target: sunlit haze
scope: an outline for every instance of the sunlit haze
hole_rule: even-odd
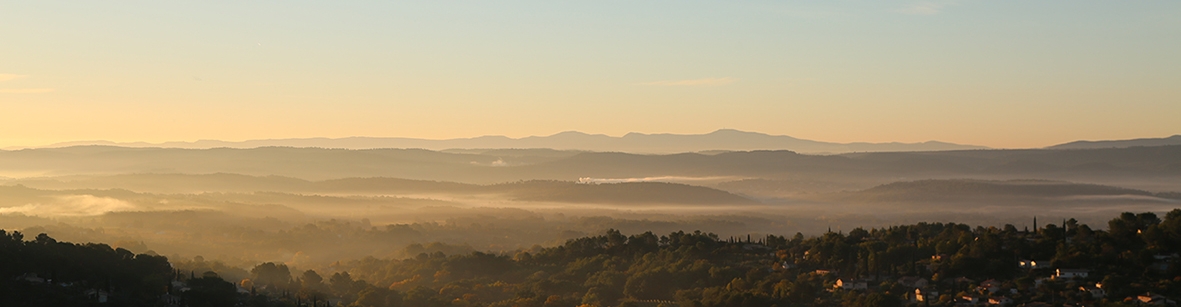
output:
[[[32,1],[0,0],[0,306],[255,307],[354,307],[1111,306],[1176,306],[1181,299],[1181,1],[788,0],[714,1],[437,1]]]
[[[1083,139],[1161,138],[1181,132],[1181,18],[1177,18],[1181,2],[1043,1],[588,1],[421,1],[178,2],[174,1],[93,2],[4,1],[0,9],[0,147],[85,140],[144,141],[238,140],[304,137],[390,136],[436,139],[499,135],[518,137],[572,131],[619,136],[629,132],[698,134],[725,128],[833,142],[918,142],[931,140],[1005,148],[1039,147]]]

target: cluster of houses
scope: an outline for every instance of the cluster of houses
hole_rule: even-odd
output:
[[[170,290],[160,298],[168,306],[181,306],[182,304],[179,294],[191,290],[184,281],[175,278],[170,284]],[[55,283],[52,278],[44,278],[35,273],[27,273],[17,277],[16,280],[34,284],[54,285],[66,288],[77,286],[75,283],[69,283],[61,282]],[[104,304],[107,303],[111,294],[109,289],[104,289],[88,288],[82,292],[94,303]],[[238,287],[239,292],[249,293],[249,291]]]
[[[956,306],[1011,306],[1015,303],[1011,296],[1019,294],[1020,290],[995,279],[990,279],[978,283],[963,276],[946,282],[975,285],[967,294],[952,298]],[[1060,268],[1054,270],[1052,275],[1035,279],[1035,287],[1049,281],[1066,282],[1076,287],[1080,294],[1095,299],[1106,298],[1108,294],[1102,283],[1094,283],[1082,282],[1090,277],[1090,271],[1085,269],[1074,269]],[[912,303],[935,302],[944,299],[927,279],[915,276],[907,276],[896,279],[897,285],[913,290],[906,293],[906,299]],[[881,281],[873,278],[838,278],[830,291],[865,291],[869,289],[872,282]],[[1124,302],[1148,306],[1178,306],[1176,301],[1157,294],[1147,293],[1139,296],[1124,298]],[[1019,260],[1019,266],[1028,269],[1049,269],[1049,263],[1032,260]],[[822,275],[833,274],[831,270],[815,270],[813,274]],[[1027,303],[1020,306],[1051,306],[1044,303]],[[788,269],[786,262],[783,267]]]
[[[59,282],[55,283],[52,278],[44,278],[35,273],[27,273],[14,278],[18,281],[22,281],[33,284],[55,285],[64,288],[68,288],[76,286],[75,283]],[[110,295],[109,291],[102,289],[89,288],[82,292],[93,302],[102,303],[107,303]]]
[[[962,285],[976,285],[967,291],[956,293],[940,293],[931,281],[917,276],[907,276],[896,279],[896,284],[910,290],[904,295],[910,303],[931,303],[936,302],[947,303],[949,299],[957,306],[1015,306],[1015,299],[1026,300],[1031,294],[1022,292],[1035,289],[1048,282],[1067,285],[1067,291],[1076,291],[1077,297],[1099,300],[1121,301],[1127,304],[1142,306],[1178,306],[1176,300],[1158,294],[1148,293],[1121,299],[1109,297],[1109,289],[1105,289],[1103,284],[1095,281],[1090,270],[1078,268],[1054,268],[1051,274],[1033,279],[1033,283],[1029,289],[1022,289],[1014,284],[990,279],[978,283],[964,277],[942,280],[941,283],[953,283],[960,286],[955,288],[963,289]],[[830,291],[868,291],[876,285],[893,278],[884,276],[865,278],[838,278],[832,285]],[[1030,259],[1017,260],[1018,267],[1035,272],[1049,272],[1053,267],[1050,261]],[[1154,256],[1154,262],[1148,268],[1160,272],[1167,272],[1181,255],[1176,254]],[[927,265],[928,272],[936,270],[935,265],[949,255],[933,255]],[[810,272],[816,275],[838,275],[836,271],[820,269]],[[784,269],[797,269],[799,265],[786,261],[779,265]],[[1029,302],[1019,306],[1051,306],[1040,302]],[[1028,240],[1035,240],[1040,234],[1027,231]],[[805,251],[803,258],[807,259],[809,252]],[[1059,303],[1055,306],[1073,306]]]
[[[1010,306],[1014,304],[1014,300],[1008,296],[1019,293],[1017,288],[1006,288],[1002,282],[992,279],[977,283],[970,279],[960,277],[951,281],[960,284],[972,284],[976,285],[969,294],[952,298],[957,306]],[[897,284],[906,288],[915,290],[906,293],[907,300],[912,303],[935,302],[941,299],[939,291],[933,288],[929,280],[914,276],[907,276],[897,279]],[[868,290],[870,279],[859,279],[841,278],[834,283],[833,290],[856,291]],[[1079,287],[1079,291],[1086,292],[1094,298],[1102,298],[1106,296],[1101,284],[1097,283],[1092,285],[1088,284]],[[1068,278],[1085,278],[1087,273],[1085,270],[1059,270],[1054,277],[1059,279]]]
[[[161,297],[162,301],[168,306],[177,307],[184,305],[180,295],[191,290],[186,280],[182,279],[183,275],[179,270],[174,272],[173,278],[169,285],[169,288],[166,294]],[[244,287],[248,284],[240,283],[242,284],[235,284],[237,293],[242,294],[254,294],[254,290],[253,287]],[[210,271],[203,273],[202,277],[210,277],[221,278],[215,273]],[[189,279],[196,278],[194,272],[190,272]]]

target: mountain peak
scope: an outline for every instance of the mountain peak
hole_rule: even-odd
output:
[[[1160,146],[1181,145],[1181,135],[1173,135],[1173,136],[1162,138],[1144,138],[1123,140],[1077,141],[1046,147],[1048,149],[1088,149],[1111,148],[1142,147]]]
[[[767,135],[762,133],[754,132],[743,131],[735,129],[723,128],[724,129],[719,129],[714,131],[708,134],[746,134]]]
[[[549,136],[552,136],[550,137],[559,136],[589,136],[590,134],[578,131],[571,130],[569,131],[563,131]]]

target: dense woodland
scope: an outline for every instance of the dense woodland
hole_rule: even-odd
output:
[[[698,232],[624,234],[612,229],[602,235],[573,239],[559,246],[499,254],[474,252],[448,256],[444,252],[423,253],[408,259],[364,259],[337,262],[330,271],[295,270],[284,264],[261,263],[248,270],[199,261],[170,262],[165,257],[131,252],[101,244],[71,244],[40,235],[27,240],[20,232],[3,232],[0,241],[0,305],[79,306],[533,306],[917,306],[986,305],[990,299],[1031,307],[1038,302],[1074,306],[1129,306],[1157,297],[1177,299],[1181,292],[1181,208],[1160,217],[1152,213],[1125,213],[1110,220],[1103,231],[1068,220],[1027,229],[1014,227],[974,227],[952,223],[929,223],[828,233],[807,239],[802,235],[729,238]],[[1080,277],[1053,276],[1061,269],[1088,272]],[[1022,260],[1034,260],[1042,264],[1031,268],[1021,267]]]

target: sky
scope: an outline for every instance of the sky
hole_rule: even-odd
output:
[[[520,137],[574,131],[618,136],[629,132],[697,134],[725,128],[833,142],[919,142],[932,140],[1006,148],[1038,147],[1078,140],[1143,138],[1181,135],[1181,1],[683,1],[0,1],[0,147],[87,140],[164,142],[215,139],[231,141],[272,138],[374,136],[441,139],[493,135]]]

